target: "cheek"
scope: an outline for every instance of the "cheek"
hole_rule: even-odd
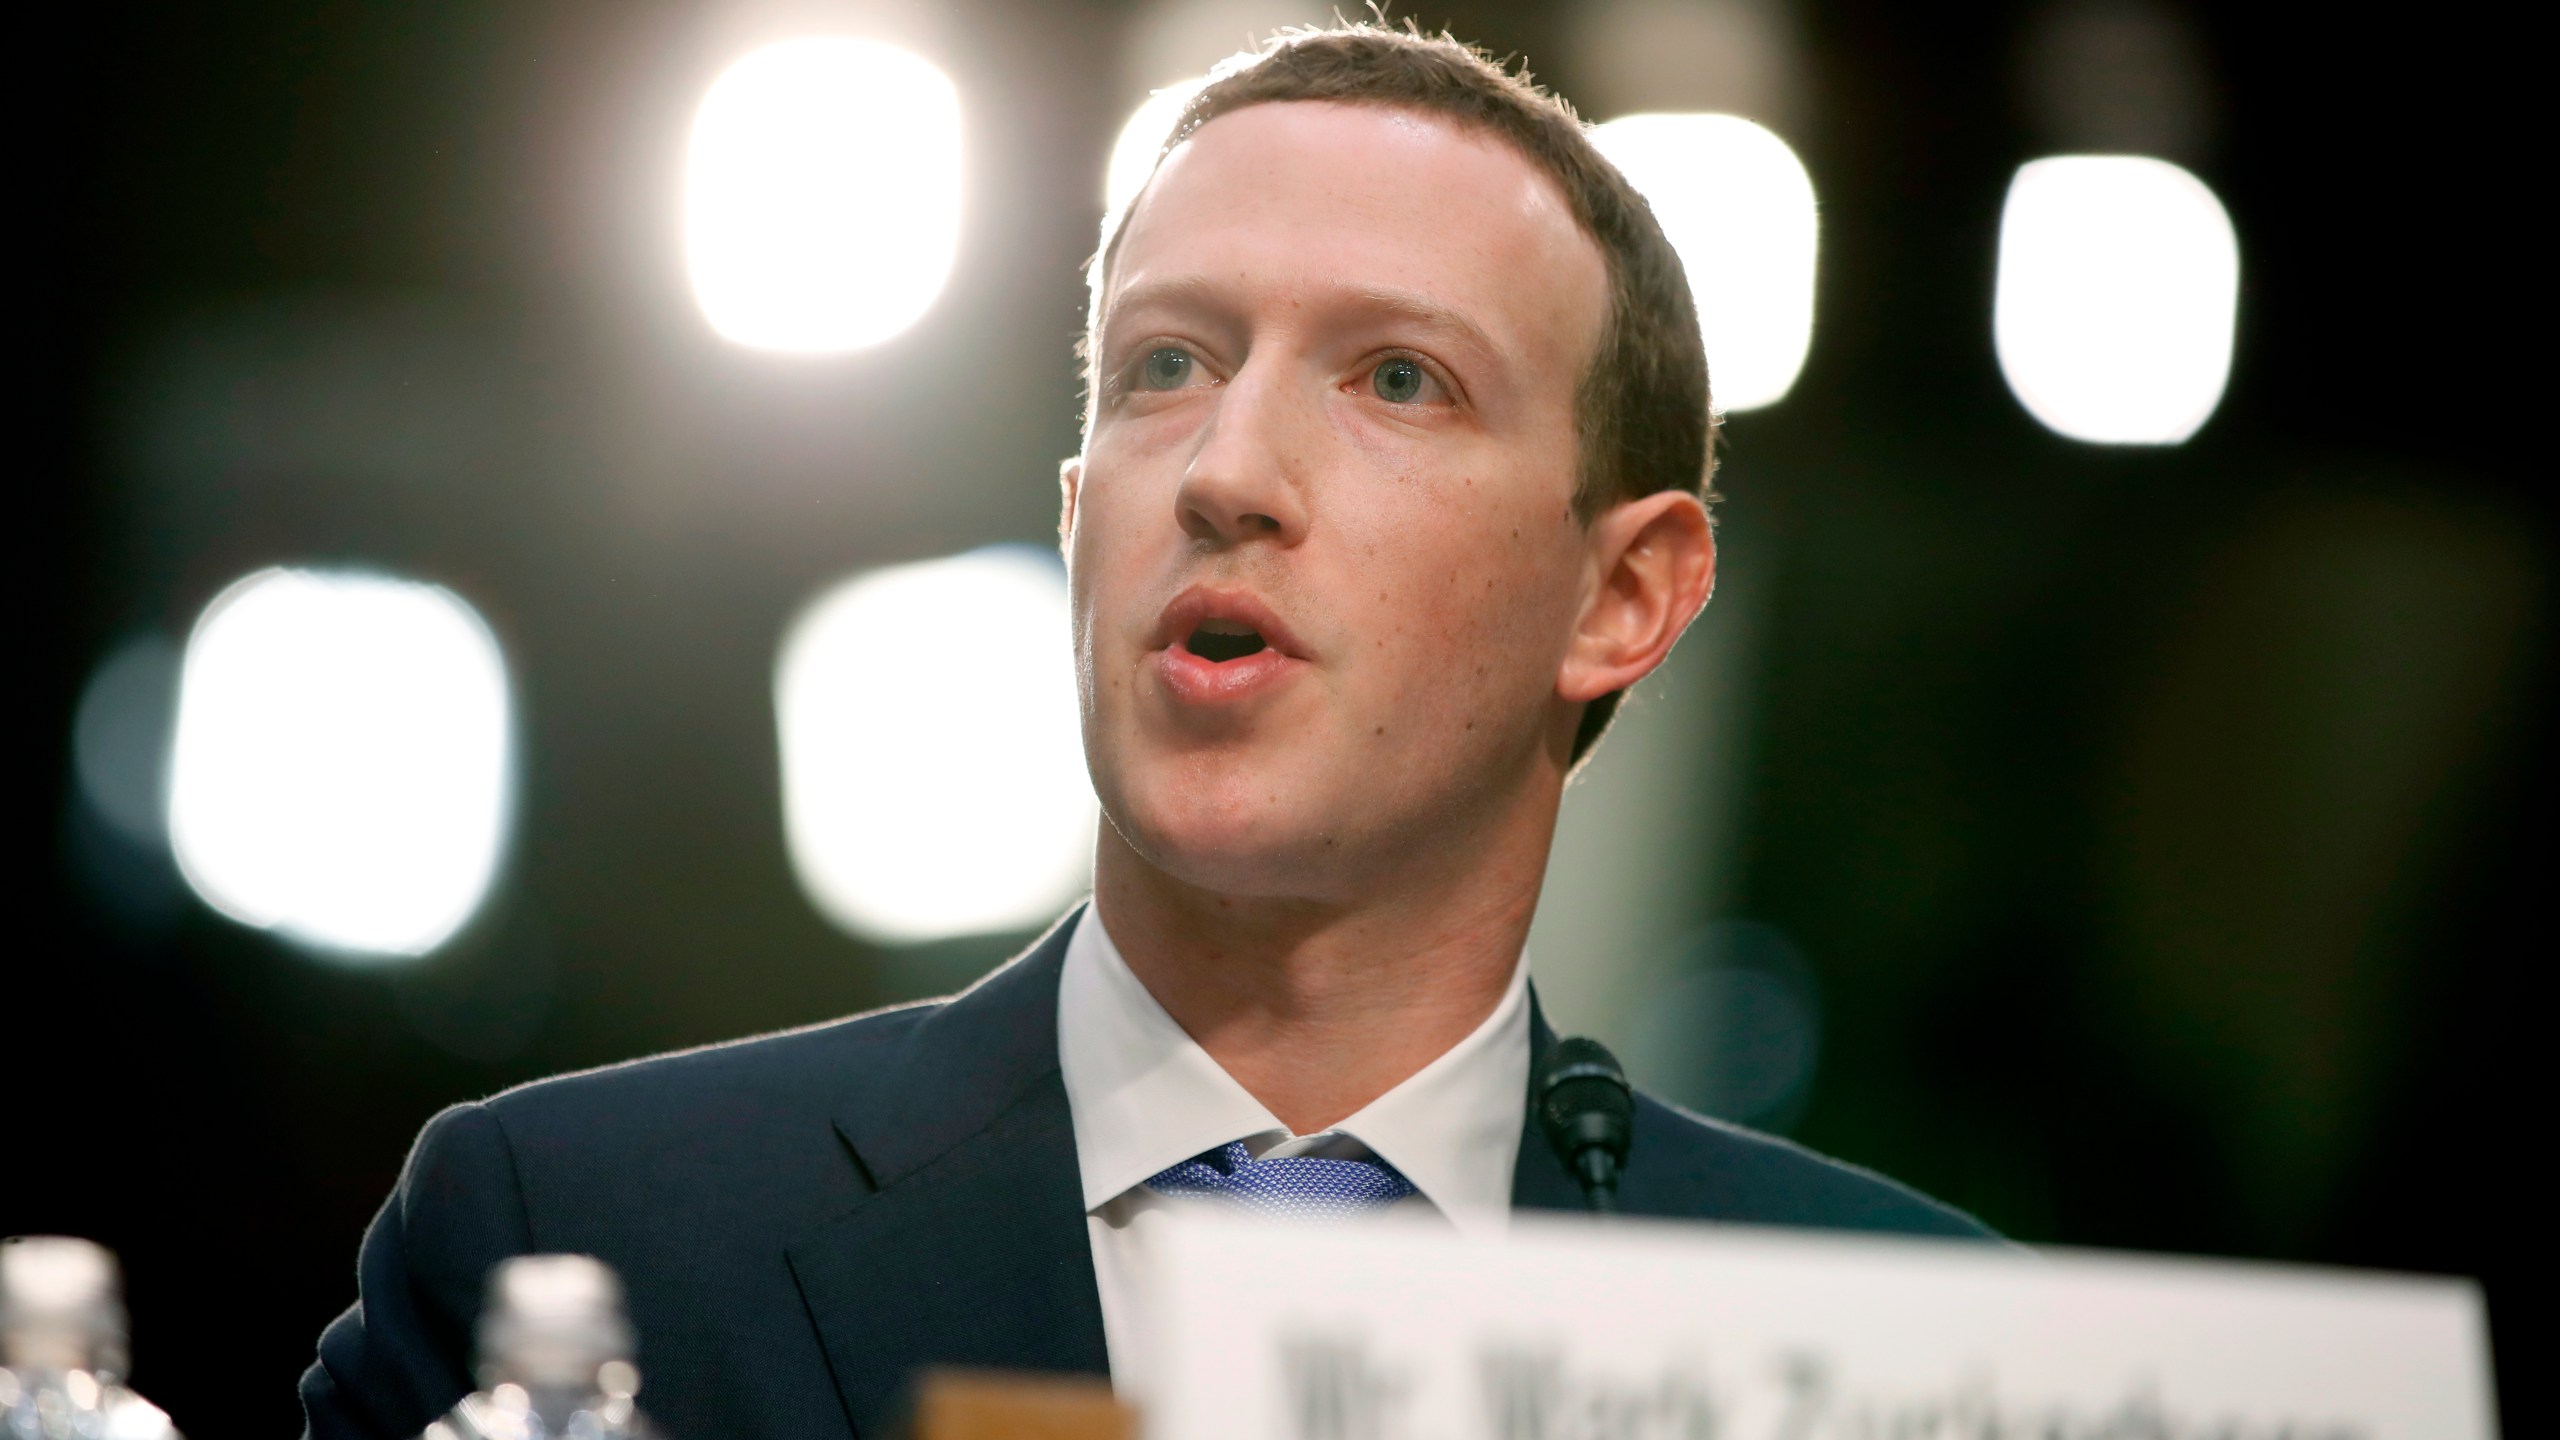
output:
[[[1114,529],[1115,519],[1127,504],[1126,466],[1104,445],[1098,442],[1089,446],[1083,460],[1084,470],[1078,489],[1070,538],[1071,553],[1079,557],[1105,547]]]
[[[1378,553],[1372,574],[1403,576],[1401,594],[1374,584],[1363,598],[1378,604],[1405,654],[1397,658],[1402,702],[1435,710],[1466,710],[1469,719],[1521,710],[1550,687],[1568,635],[1573,594],[1570,561],[1546,529],[1487,505],[1471,512],[1452,506],[1436,512],[1437,523],[1409,531],[1410,544],[1402,554]]]
[[[1107,606],[1112,594],[1133,584],[1147,549],[1164,544],[1169,502],[1149,484],[1144,467],[1131,467],[1098,446],[1088,452],[1086,475],[1079,488],[1072,531],[1066,541],[1081,629],[1095,602]]]

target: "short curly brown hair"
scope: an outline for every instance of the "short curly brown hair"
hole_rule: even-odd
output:
[[[1362,23],[1281,32],[1259,49],[1223,64],[1185,107],[1158,151],[1159,160],[1200,127],[1228,113],[1264,103],[1319,101],[1392,107],[1446,117],[1500,138],[1556,180],[1578,222],[1601,250],[1610,280],[1611,307],[1595,357],[1579,383],[1576,402],[1581,456],[1573,504],[1585,524],[1612,505],[1667,490],[1683,489],[1709,500],[1716,422],[1695,305],[1680,259],[1645,200],[1598,150],[1569,104],[1480,51],[1451,37]],[[1088,354],[1126,214],[1134,200],[1106,219],[1103,243],[1090,268],[1092,313],[1084,347]],[[1620,697],[1612,693],[1587,706],[1571,754],[1578,763],[1605,730]]]

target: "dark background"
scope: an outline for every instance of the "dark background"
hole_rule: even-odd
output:
[[[736,47],[713,10],[641,3],[240,4],[50,12],[27,33],[15,164],[30,176],[16,553],[23,732],[9,800],[25,921],[0,988],[14,1119],[0,1157],[0,1231],[91,1235],[124,1257],[143,1388],[197,1436],[290,1432],[313,1337],[351,1297],[354,1247],[421,1121],[443,1105],[537,1075],[834,1015],[956,984],[1013,942],[874,951],[829,929],[796,891],[782,849],[768,675],[775,635],[813,589],[855,566],[1052,533],[1054,460],[1075,447],[1071,345],[1102,157],[1133,96],[1114,77],[1127,14],[1110,4],[960,4],[940,56],[972,108],[970,218],[952,288],[909,338],[841,360],[782,363],[713,341],[685,293],[670,198],[691,102]],[[2026,1239],[2479,1275],[2508,1341],[2533,1328],[2521,1270],[2528,1199],[2522,978],[2545,930],[2552,500],[2527,422],[2549,366],[2529,327],[2523,48],[2477,6],[2408,11],[2386,33],[2323,11],[2221,6],[2195,12],[2215,123],[2187,162],[2223,196],[2244,247],[2239,355],[2222,409],[2193,442],[2167,451],[2100,451],[2047,434],[2007,394],[1989,349],[1998,203],[2013,167],[2046,149],[2015,73],[2034,10],[1821,1],[1799,12],[1814,97],[1791,135],[1823,196],[1822,291],[1810,367],[1786,403],[1734,421],[1724,475],[1729,564],[1760,563],[1767,581],[1731,911],[1790,935],[1824,996],[1820,1069],[1789,1124],[1805,1142],[1903,1177]],[[101,829],[68,778],[72,707],[99,656],[136,632],[176,637],[223,582],[262,564],[336,559],[398,567],[470,594],[508,646],[525,757],[515,840],[490,910],[432,964],[393,975],[319,965],[186,899],[166,861]],[[1561,8],[1485,2],[1421,10],[1575,91]],[[2509,1348],[2502,1399],[2512,1434],[2546,1411]]]

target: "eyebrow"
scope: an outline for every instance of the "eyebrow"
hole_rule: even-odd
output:
[[[1489,362],[1500,363],[1505,354],[1479,325],[1461,313],[1419,293],[1390,287],[1358,286],[1328,291],[1315,302],[1315,309],[1403,321],[1451,338]],[[1115,295],[1098,329],[1106,345],[1124,311],[1149,307],[1233,309],[1218,285],[1205,277],[1190,276],[1142,282]]]

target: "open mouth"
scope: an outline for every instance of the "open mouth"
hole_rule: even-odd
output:
[[[1213,663],[1221,663],[1254,655],[1268,647],[1259,630],[1240,622],[1221,619],[1207,619],[1197,625],[1184,640],[1183,647],[1191,653]]]
[[[1284,620],[1252,593],[1236,588],[1194,585],[1167,606],[1148,642],[1162,693],[1179,706],[1212,708],[1247,704],[1254,697],[1272,694],[1308,669],[1314,661]]]

